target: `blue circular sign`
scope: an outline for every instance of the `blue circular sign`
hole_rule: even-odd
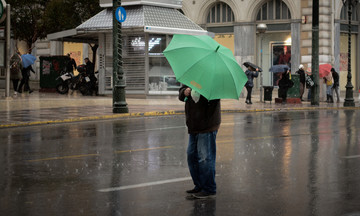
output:
[[[122,7],[118,7],[116,10],[115,14],[116,18],[119,22],[124,22],[126,19],[126,12],[124,8]]]

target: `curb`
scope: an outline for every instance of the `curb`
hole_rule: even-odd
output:
[[[170,111],[162,111],[142,112],[132,113],[118,114],[98,116],[94,116],[74,118],[53,120],[39,121],[28,122],[5,124],[0,124],[0,129],[9,128],[29,126],[35,126],[53,124],[71,123],[78,122],[99,120],[118,119],[140,117],[149,117],[164,116],[183,115],[186,113],[183,111],[168,110]],[[262,112],[269,112],[292,111],[317,110],[360,110],[360,107],[294,107],[292,108],[280,108],[258,109],[233,109],[221,110],[221,113],[241,113]]]

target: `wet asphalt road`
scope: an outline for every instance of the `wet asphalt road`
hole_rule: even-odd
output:
[[[272,112],[256,113],[222,114],[222,123],[217,139],[217,178],[218,191],[216,199],[206,200],[186,200],[184,191],[193,187],[188,172],[186,158],[186,150],[188,138],[183,116],[176,116],[126,119],[4,129],[0,129],[0,193],[0,215],[8,216],[23,215],[33,216],[38,215],[169,215],[173,216],[202,215],[278,215],[301,216],[305,215],[348,216],[360,215],[360,112],[351,110]]]

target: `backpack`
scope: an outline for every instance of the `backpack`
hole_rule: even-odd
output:
[[[10,67],[10,72],[14,74],[18,72],[20,69],[19,64],[16,62],[14,62]]]

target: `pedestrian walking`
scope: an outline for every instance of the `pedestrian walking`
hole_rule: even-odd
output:
[[[220,103],[219,99],[209,101],[204,97],[187,86],[183,85],[179,90],[179,100],[185,102],[185,106],[186,124],[188,129],[189,141],[187,151],[187,160],[190,173],[194,184],[194,188],[186,191],[190,195],[186,198],[193,199],[213,198],[216,194],[215,170],[216,158],[216,136],[221,122]]]
[[[279,95],[282,99],[282,103],[285,104],[287,99],[287,93],[288,89],[292,87],[294,84],[292,80],[290,80],[290,70],[286,68],[282,75],[279,81]]]
[[[305,88],[305,74],[304,67],[301,63],[299,66],[299,70],[295,72],[297,73],[295,74],[299,74],[300,78],[300,97],[301,101],[305,101],[303,100],[303,96]]]
[[[67,55],[69,59],[67,64],[66,67],[67,72],[69,72],[73,73],[74,69],[75,71],[77,67],[76,61],[72,58],[71,59],[71,55],[69,52]]]
[[[245,103],[250,104],[252,104],[251,97],[252,91],[253,85],[254,87],[253,79],[257,77],[258,77],[258,68],[254,70],[253,68],[249,66],[248,68],[249,69],[245,71],[245,73],[248,79],[247,84],[246,82],[245,86],[247,90],[247,95]]]
[[[328,75],[323,78],[324,80],[325,85],[326,83],[326,90],[327,98],[326,102],[331,103],[335,102],[333,101],[332,90],[334,81],[333,80],[332,73],[329,73]]]
[[[18,89],[18,85],[22,75],[21,76],[22,65],[21,56],[19,52],[16,52],[10,59],[10,79],[12,80],[14,91],[14,95],[17,95]]]
[[[29,91],[29,93],[31,93],[34,91],[30,89],[29,80],[30,75],[30,71],[34,73],[35,73],[35,72],[31,66],[30,64],[28,67],[22,69],[22,77],[19,87],[18,92],[21,93],[22,93],[22,88],[24,85],[24,91]]]
[[[332,91],[332,95],[334,95],[333,92],[335,91],[337,98],[337,103],[341,102],[340,101],[339,90],[339,76],[337,72],[336,72],[334,68],[332,68],[331,71],[333,78],[334,83],[333,84]]]

